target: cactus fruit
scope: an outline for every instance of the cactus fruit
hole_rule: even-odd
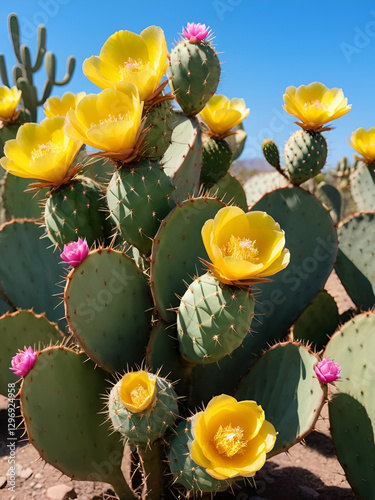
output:
[[[208,101],[216,91],[219,82],[220,74],[220,63],[215,50],[209,42],[203,42],[198,44],[189,42],[183,40],[175,46],[170,55],[167,73],[169,84],[178,103],[186,115],[193,116],[200,112]]]
[[[285,160],[285,164],[293,184],[298,185],[317,175],[321,171],[325,164],[327,156],[327,142],[323,135],[317,132],[302,130],[298,130],[290,137],[285,146],[284,156]]]
[[[352,217],[340,225],[338,229],[339,249],[335,266],[335,270],[340,280],[356,306],[364,310],[371,308],[375,305],[375,269],[373,260],[364,258],[367,249],[374,249],[375,227],[375,213],[372,211],[357,214]]]
[[[149,288],[146,278],[133,261],[122,252],[108,248],[108,249],[92,251],[86,259],[68,275],[64,293],[65,313],[71,330],[78,342],[95,362],[104,369],[108,371],[119,371],[131,363],[141,363],[145,354],[145,348],[149,336],[152,306]]]
[[[340,364],[342,369],[341,378],[337,383],[340,392],[333,395],[332,400],[329,404],[329,414],[331,431],[338,458],[345,472],[348,481],[359,499],[364,500],[374,500],[375,484],[374,476],[375,462],[375,448],[373,431],[375,423],[375,412],[374,395],[375,374],[373,362],[373,355],[375,348],[375,314],[368,312],[354,317],[339,329],[327,345],[324,356],[329,358]]]
[[[232,482],[228,480],[219,480],[214,478],[205,471],[206,470],[192,460],[190,453],[191,446],[194,439],[194,426],[195,416],[179,423],[174,436],[170,439],[170,448],[168,454],[168,459],[171,471],[175,482],[184,486],[190,491],[203,493],[206,492],[218,492],[227,490]]]
[[[161,221],[170,211],[175,203],[171,199],[171,195],[174,189],[170,179],[158,163],[146,159],[128,169],[116,170],[107,188],[107,200],[112,220],[117,226],[125,240],[144,252],[151,250],[152,241],[159,227]]]
[[[278,148],[274,141],[271,139],[265,139],[262,143],[261,148],[262,146],[262,151],[265,158],[269,164],[278,170],[281,168],[280,165],[280,156]]]
[[[314,376],[314,366],[320,359],[307,348],[297,343],[287,342],[272,346],[254,363],[249,372],[241,381],[235,394],[237,400],[253,400],[262,406],[268,421],[272,423],[278,433],[275,445],[269,455],[273,456],[285,451],[301,440],[313,430],[326,399],[326,388],[322,387],[319,382]]]
[[[142,411],[136,413],[131,411],[125,407],[121,399],[121,380],[115,384],[110,393],[108,403],[108,411],[112,423],[113,429],[121,433],[127,442],[132,445],[149,445],[154,441],[163,436],[170,426],[172,426],[178,414],[177,401],[177,396],[171,383],[167,380],[156,375],[149,373],[148,376],[155,381],[156,393],[154,404]],[[137,391],[136,387],[133,391]]]
[[[181,354],[184,359],[192,363],[214,363],[238,348],[249,331],[254,311],[254,300],[249,290],[242,290],[224,286],[208,272],[191,283],[182,298],[177,317],[178,336]]]
[[[44,215],[47,234],[50,240],[62,250],[64,245],[72,241],[76,241],[78,237],[86,238],[89,246],[93,245],[96,241],[103,242],[110,233],[107,213],[108,209],[103,200],[103,195],[98,185],[91,179],[79,177],[67,184],[51,192],[46,202]]]
[[[232,152],[226,141],[222,139],[218,140],[208,137],[204,137],[203,142],[203,159],[200,178],[202,183],[207,187],[212,187],[212,185],[220,181],[227,173],[230,167],[232,158]]]

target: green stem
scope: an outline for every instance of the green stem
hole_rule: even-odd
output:
[[[126,481],[122,474],[117,474],[112,476],[108,482],[111,484],[116,494],[120,500],[128,500],[138,498],[136,494],[132,490]]]
[[[143,469],[144,479],[144,484],[142,494],[142,499],[155,500],[159,500],[162,496],[164,492],[164,483],[163,479],[164,475],[164,469],[162,461],[162,453],[161,440],[159,439],[151,444],[137,447],[137,451],[141,460]]]

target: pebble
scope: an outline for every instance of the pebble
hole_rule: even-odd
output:
[[[298,487],[304,499],[309,500],[318,499],[320,494],[313,489],[309,487],[303,485],[299,485],[299,487]]]
[[[27,467],[28,468],[22,469],[16,473],[18,477],[26,480],[26,479],[30,478],[33,473],[33,471],[31,468]]]
[[[38,472],[38,474],[37,472],[34,476],[35,479],[41,479],[42,478],[42,474]]]
[[[77,498],[77,495],[74,489],[71,485],[65,484],[58,484],[47,489],[47,498],[51,500],[67,500]]]
[[[44,486],[40,483],[37,483],[34,487],[36,489],[40,489]]]
[[[1,476],[0,479],[0,489],[4,488],[7,483],[7,478],[5,476]]]

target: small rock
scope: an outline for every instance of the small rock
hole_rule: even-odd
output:
[[[299,487],[298,487],[303,498],[309,500],[318,499],[320,494],[313,489],[309,487],[303,485],[299,485]]]
[[[40,489],[44,486],[40,483],[37,483],[34,487],[36,489]]]
[[[74,489],[71,485],[65,484],[59,484],[48,488],[47,493],[47,498],[53,500],[67,500],[77,498],[77,495]]]
[[[33,473],[32,469],[28,467],[24,469],[22,469],[19,471],[17,471],[17,476],[25,480],[29,478],[30,478]]]
[[[34,476],[35,479],[39,479],[42,478],[42,474],[38,472],[38,474],[37,472]]]
[[[30,488],[34,487],[36,483],[34,482],[32,482],[29,484]]]
[[[0,489],[4,488],[7,483],[7,478],[5,476],[1,476],[0,479]]]

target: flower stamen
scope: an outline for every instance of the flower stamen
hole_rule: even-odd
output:
[[[59,153],[63,150],[62,146],[51,140],[44,144],[39,144],[38,147],[33,149],[31,153],[31,160],[35,160],[51,152],[55,152]]]
[[[138,384],[130,393],[130,397],[132,404],[133,404],[138,407],[142,405],[147,397],[149,396],[149,394],[146,388],[140,384]]]
[[[126,80],[132,75],[135,73],[145,70],[150,69],[150,62],[145,63],[140,59],[132,59],[130,56],[127,61],[127,62],[119,67],[118,72],[120,80]]]
[[[229,458],[233,457],[235,455],[244,453],[245,449],[247,445],[247,441],[244,438],[244,432],[242,428],[238,426],[233,428],[231,424],[229,424],[224,427],[220,426],[213,439],[214,444],[217,450],[220,454],[224,455]]]
[[[229,241],[220,248],[224,257],[233,257],[239,259],[248,261],[254,263],[258,263],[259,261],[258,254],[259,256],[259,250],[255,247],[256,241],[248,238],[242,238],[232,235],[231,236]]]

